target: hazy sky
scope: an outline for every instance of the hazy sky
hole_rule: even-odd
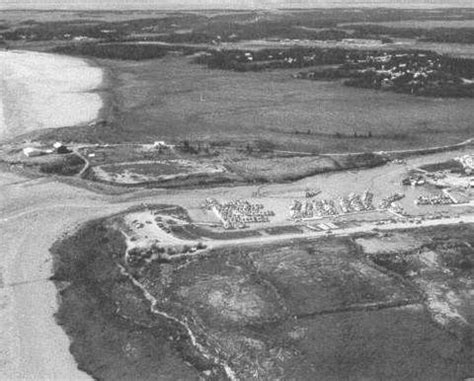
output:
[[[412,8],[455,7],[474,7],[474,0],[353,0],[250,0],[0,0],[0,10],[5,9],[17,9],[21,8],[42,9],[192,9],[227,8],[238,9],[261,8],[316,7],[379,7]]]

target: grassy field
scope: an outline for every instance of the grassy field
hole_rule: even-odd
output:
[[[183,139],[244,142],[250,139],[262,139],[274,143],[277,147],[288,150],[319,152],[370,151],[422,147],[458,142],[471,136],[471,100],[433,99],[344,87],[336,82],[295,81],[291,76],[294,72],[287,70],[258,73],[237,73],[228,71],[210,70],[201,66],[191,64],[184,57],[165,57],[164,59],[133,62],[99,61],[110,70],[112,81],[109,87],[114,112],[110,124],[104,127],[94,127],[54,131],[62,139],[117,142],[130,141],[152,142],[156,139],[174,141]],[[355,138],[354,133],[363,134],[372,133],[372,138]]]

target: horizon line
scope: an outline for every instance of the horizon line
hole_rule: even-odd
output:
[[[447,6],[427,7],[414,5],[410,7],[400,7],[386,6],[382,5],[378,6],[361,5],[357,6],[337,6],[301,7],[269,7],[217,8],[126,8],[107,8],[74,8],[68,9],[54,8],[17,8],[13,7],[5,8],[0,8],[0,12],[7,11],[28,11],[51,12],[129,12],[152,11],[176,12],[177,11],[185,12],[190,11],[194,12],[199,11],[260,11],[283,10],[318,10],[339,9],[343,10],[374,9],[412,10],[427,10],[431,11],[436,10],[448,10],[453,9],[460,10],[464,9],[469,10],[474,10],[474,6],[470,7],[464,6],[455,6],[451,5]]]

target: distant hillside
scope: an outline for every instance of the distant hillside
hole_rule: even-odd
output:
[[[104,9],[119,9],[124,10],[131,9],[262,9],[293,8],[332,8],[336,7],[345,8],[370,7],[403,8],[425,8],[429,9],[436,8],[473,8],[473,0],[408,0],[395,2],[386,0],[353,0],[349,2],[342,0],[224,0],[182,0],[178,1],[172,0],[103,0],[89,0],[81,2],[70,0],[59,2],[55,0],[44,0],[40,2],[36,0],[3,0],[0,5],[0,9]]]

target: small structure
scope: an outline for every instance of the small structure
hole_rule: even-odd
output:
[[[153,143],[153,147],[159,151],[163,151],[164,150],[169,149],[172,147],[169,145],[164,141],[156,141]]]

